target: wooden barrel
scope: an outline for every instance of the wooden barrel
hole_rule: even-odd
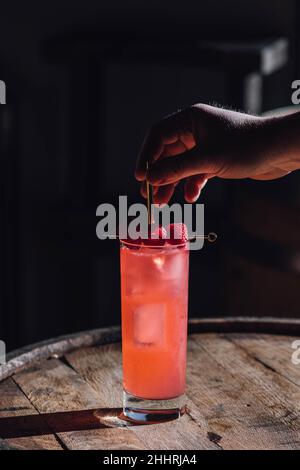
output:
[[[300,337],[300,320],[291,320],[240,318],[227,319],[191,320],[189,326],[186,413],[178,420],[162,424],[134,425],[122,419],[121,411],[122,399],[121,354],[119,328],[101,329],[60,338],[35,345],[9,355],[7,364],[0,367],[0,447],[14,449],[120,449],[124,450],[215,449],[300,449],[300,366],[293,363],[292,354],[297,352],[292,346],[293,341]]]

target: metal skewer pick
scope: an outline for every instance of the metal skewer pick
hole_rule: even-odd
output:
[[[217,239],[217,234],[213,232],[210,232],[206,235],[197,235],[193,237],[189,238],[189,241],[194,241],[196,239],[203,239],[207,240],[207,241],[212,243],[216,241]]]
[[[189,238],[189,241],[193,241],[196,239],[204,239],[211,243],[215,242],[217,239],[217,234],[213,232],[211,232],[206,235],[197,235],[193,237]],[[108,236],[109,239],[119,239],[119,236],[117,235],[113,234]]]
[[[147,201],[148,221],[148,225],[150,225],[154,223],[154,219],[152,210],[153,198],[153,190],[151,185],[146,179],[146,183]],[[148,172],[149,167],[149,163],[147,161],[146,164],[146,168]]]

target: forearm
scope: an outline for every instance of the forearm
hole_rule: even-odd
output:
[[[267,118],[263,118],[263,122],[260,131],[261,151],[263,151],[267,159],[277,168],[288,171],[296,170],[300,168],[300,111],[292,114],[282,116]]]

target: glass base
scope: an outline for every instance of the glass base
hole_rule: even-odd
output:
[[[177,419],[185,413],[185,395],[180,396],[175,398],[162,400],[157,400],[140,398],[123,391],[123,412],[126,418],[133,422],[145,424],[151,424],[169,421],[172,420]]]

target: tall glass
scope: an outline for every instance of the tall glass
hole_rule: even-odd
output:
[[[131,420],[145,422],[157,422],[176,418],[180,416],[184,402],[186,369],[187,325],[189,253],[188,245],[142,246],[121,241],[121,268],[122,333],[123,377],[124,396],[123,401],[124,414]]]

